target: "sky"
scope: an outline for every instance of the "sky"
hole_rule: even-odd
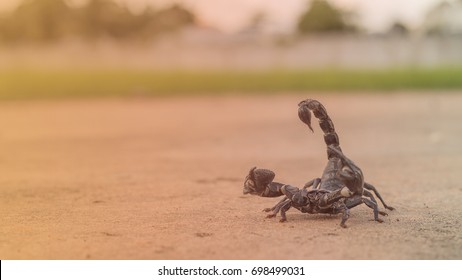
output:
[[[270,29],[274,31],[289,31],[293,29],[299,16],[308,6],[309,0],[117,0],[115,1],[128,3],[135,11],[148,4],[159,7],[178,2],[193,10],[202,24],[215,27],[226,32],[236,32],[245,28],[256,14],[263,13]],[[423,19],[427,11],[442,0],[330,0],[330,2],[348,11],[354,11],[357,15],[360,23],[368,30],[374,32],[386,30],[394,21],[400,21],[412,28],[417,27]],[[0,10],[6,10],[14,8],[21,0],[0,0]],[[69,0],[77,2],[83,2],[87,0]]]

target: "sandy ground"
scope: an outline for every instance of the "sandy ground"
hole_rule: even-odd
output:
[[[454,93],[330,94],[324,96],[307,93],[270,96],[240,96],[118,100],[12,101],[0,103],[0,259],[462,259],[461,217],[462,211],[462,124],[462,96]],[[378,188],[387,202],[398,210],[389,212],[383,225],[372,221],[372,213],[364,204],[352,209],[347,229],[339,228],[340,216],[302,214],[294,209],[288,212],[288,222],[280,224],[277,219],[266,219],[262,209],[273,205],[280,198],[263,198],[242,195],[242,182],[249,169],[254,166],[269,168],[276,172],[276,180],[298,186],[321,174],[326,163],[325,148],[319,128],[312,135],[297,117],[297,103],[304,98],[317,98],[325,105],[337,129],[344,152],[362,168],[367,180]]]

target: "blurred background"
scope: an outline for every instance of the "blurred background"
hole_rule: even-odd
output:
[[[0,259],[447,259],[462,259],[461,203],[462,137],[462,94],[457,94],[462,88],[462,0],[45,0],[0,0],[0,203]],[[303,214],[291,210],[287,226],[265,218],[261,210],[277,202],[243,195],[242,181],[252,166],[276,170],[276,180],[298,186],[321,174],[326,162],[325,144],[317,125],[312,136],[297,115],[297,103],[306,98],[318,99],[325,105],[340,137],[342,146],[396,211],[391,212],[382,226],[369,220],[373,213],[365,206],[352,211],[347,235],[338,225],[339,217]]]
[[[1,0],[0,8],[0,98],[121,95],[153,95],[213,92],[258,92],[322,90],[458,89],[462,86],[462,0],[415,0],[402,2],[397,0],[288,0],[283,2],[275,0],[74,0]]]

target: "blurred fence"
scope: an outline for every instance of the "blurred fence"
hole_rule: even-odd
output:
[[[417,37],[383,35],[379,36],[357,35],[294,37],[265,37],[246,34],[228,35],[213,31],[196,29],[190,29],[183,32],[163,37],[149,43],[139,44],[118,44],[107,41],[94,42],[90,44],[79,41],[70,41],[58,44],[8,47],[0,47],[0,67],[33,66],[47,67],[64,66],[127,67],[162,69],[277,69],[356,68],[379,68],[462,66],[462,37],[427,36]]]

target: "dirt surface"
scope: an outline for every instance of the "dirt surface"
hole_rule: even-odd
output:
[[[0,103],[0,259],[462,259],[461,215],[462,211],[462,124],[462,95],[451,93],[332,94],[322,95],[307,93],[270,96],[240,96],[118,100],[12,101]],[[276,203],[280,198],[263,198],[242,195],[242,180],[252,166],[274,169],[277,181],[299,186],[321,174],[327,160],[321,131],[316,124],[314,135],[297,118],[297,103],[304,98],[317,98],[325,105],[337,129],[343,151],[362,168],[367,181],[375,185],[388,203],[398,210],[389,212],[383,224],[372,221],[372,211],[364,205],[352,209],[347,230],[339,226],[340,216],[302,214],[294,209],[288,211],[288,223],[279,223],[277,219],[266,219],[262,209]]]

